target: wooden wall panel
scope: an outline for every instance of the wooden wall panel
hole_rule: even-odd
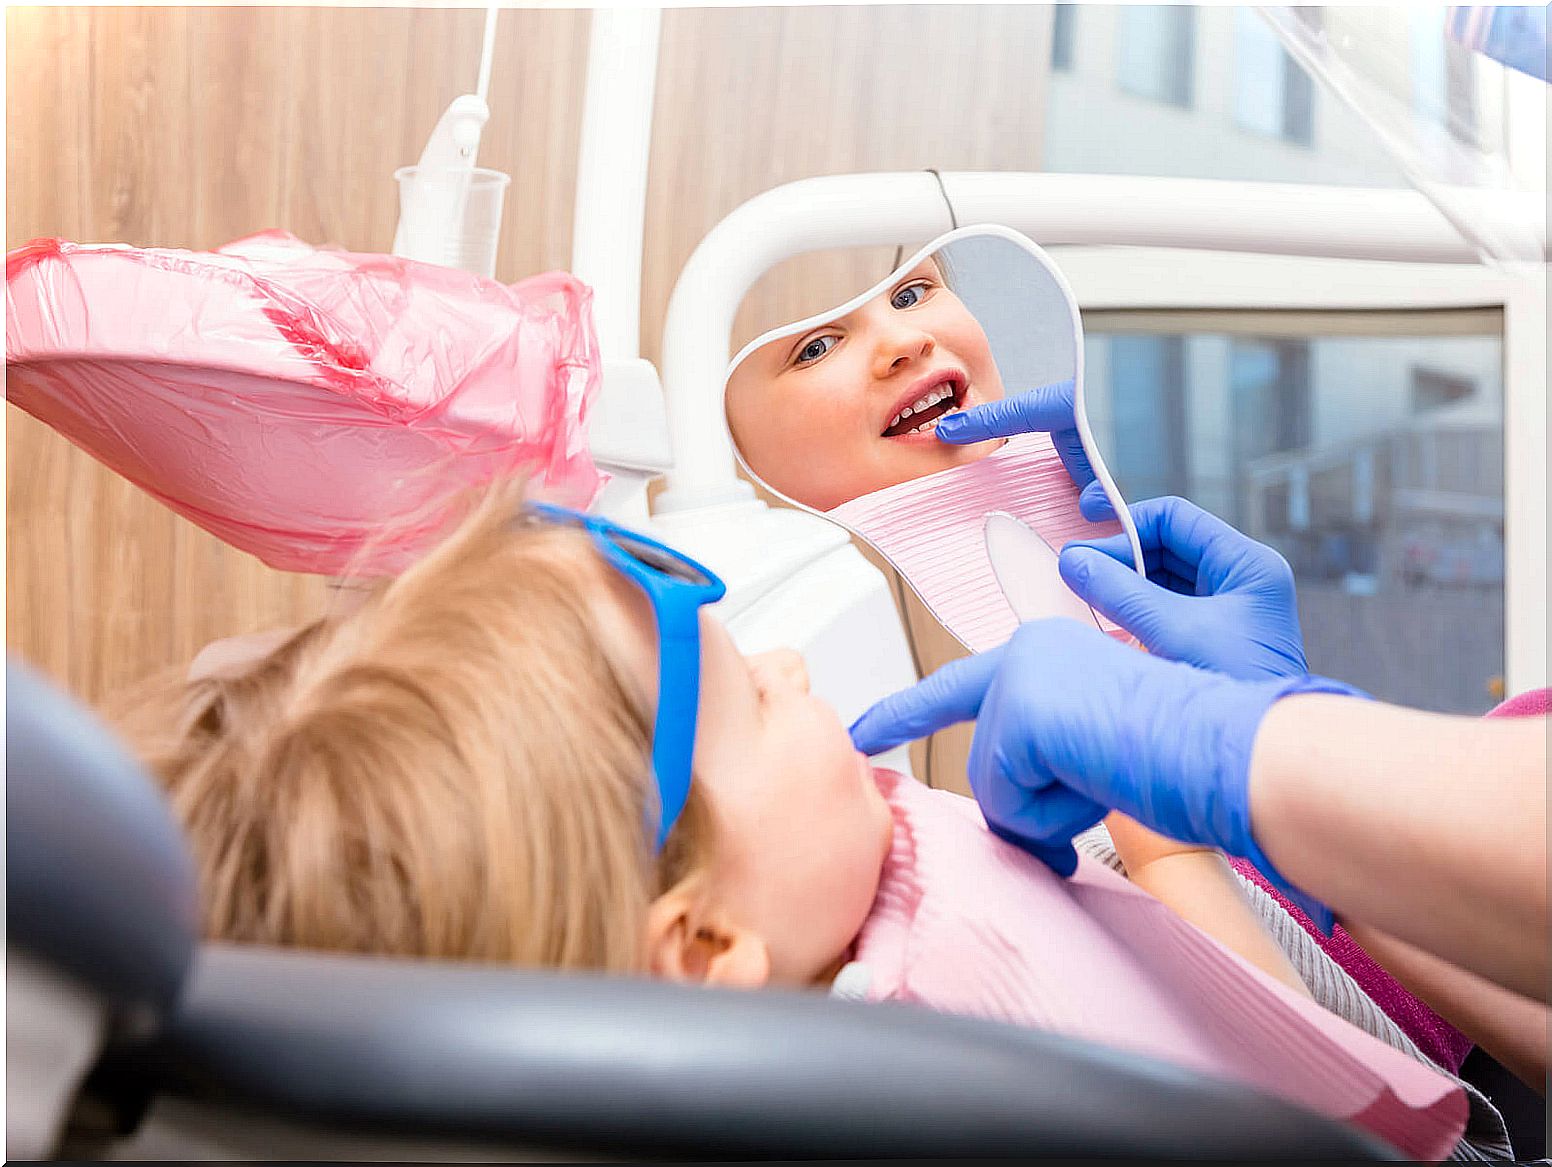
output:
[[[386,251],[398,215],[392,169],[414,160],[446,102],[474,86],[484,14],[476,8],[8,8],[7,13],[7,249],[38,236],[205,249],[277,225],[312,242]],[[667,298],[683,262],[713,223],[760,190],[803,176],[870,169],[1037,169],[1039,160],[1049,13],[1045,6],[890,6],[669,9],[664,15],[648,204],[643,286],[643,354],[655,360]],[[297,621],[318,610],[326,591],[319,580],[273,572],[179,519],[17,410],[7,409],[7,646],[92,700],[129,680],[189,657],[211,638]],[[507,9],[501,16],[481,163],[513,174],[496,273],[507,281],[567,264],[589,12],[583,9]],[[739,339],[846,298],[888,271],[893,250],[872,248],[799,257],[762,279],[739,312]]]

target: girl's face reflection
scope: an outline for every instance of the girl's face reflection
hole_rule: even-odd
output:
[[[733,438],[751,470],[778,492],[822,512],[862,495],[984,457],[1001,443],[995,441],[962,447],[939,442],[933,430],[943,414],[1001,398],[1005,391],[983,329],[945,282],[937,264],[930,256],[876,297],[845,316],[758,348],[741,362],[730,377],[726,397],[727,418]]]

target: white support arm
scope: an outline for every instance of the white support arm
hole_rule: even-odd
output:
[[[590,17],[590,37],[573,222],[572,273],[595,289],[594,312],[601,354],[605,360],[630,360],[639,356],[639,329],[644,218],[661,15],[658,8],[593,8]]]
[[[960,223],[999,222],[1024,232],[1042,244],[1106,244],[1393,261],[1475,264],[1479,257],[1424,196],[1414,191],[1128,176],[1015,173],[946,173],[941,176]],[[675,465],[655,509],[664,513],[749,498],[751,489],[738,478],[720,403],[734,319],[743,297],[766,270],[790,256],[824,248],[923,243],[950,228],[948,212],[932,174],[917,171],[831,176],[801,180],[764,192],[735,209],[706,235],[682,271],[670,300],[663,339],[662,367]],[[1528,195],[1527,219],[1538,209]]]
[[[668,464],[665,409],[654,368],[639,356],[641,282],[645,207],[661,17],[659,8],[593,8],[590,17],[589,46],[574,209],[571,271],[594,290],[593,313],[603,365],[603,385],[593,413],[589,443],[595,460],[611,474],[611,481],[593,507],[619,521],[641,524],[648,518],[647,483]]]

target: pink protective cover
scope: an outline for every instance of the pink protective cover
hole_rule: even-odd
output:
[[[1003,591],[986,551],[985,524],[989,512],[1000,511],[1014,515],[1038,534],[1056,552],[1070,539],[1104,537],[1123,532],[1119,522],[1089,523],[1078,510],[1079,494],[1046,433],[1031,433],[1014,437],[984,459],[866,494],[825,513],[866,539],[901,572],[937,620],[973,652],[990,650],[1008,639],[1020,623]],[[1114,624],[1095,612],[1100,628],[1119,639],[1130,638]],[[1052,566],[1051,588],[1066,588]]]
[[[548,273],[508,286],[460,271],[381,255],[316,249],[281,231],[241,239],[212,253],[40,240],[7,254],[7,398],[198,525],[277,568],[318,573],[391,572],[409,563],[445,523],[447,501],[457,490],[526,468],[544,496],[585,507],[604,482],[586,446],[586,417],[600,382],[588,287],[566,273]]]
[[[895,833],[874,907],[857,940],[852,955],[872,971],[869,996],[1061,1032],[1243,1083],[1338,1120],[1355,1122],[1414,1158],[1437,1160],[1450,1152],[1464,1129],[1469,1109],[1463,1091],[1447,1078],[1333,1015],[1237,957],[1118,874],[1083,855],[1073,878],[1063,881],[1043,863],[990,833],[973,801],[886,771],[874,772],[895,817]]]

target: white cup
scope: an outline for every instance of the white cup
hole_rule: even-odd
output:
[[[486,168],[405,166],[394,172],[400,190],[400,219],[393,253],[411,259],[460,269],[493,278],[505,193],[510,181],[509,174]]]

